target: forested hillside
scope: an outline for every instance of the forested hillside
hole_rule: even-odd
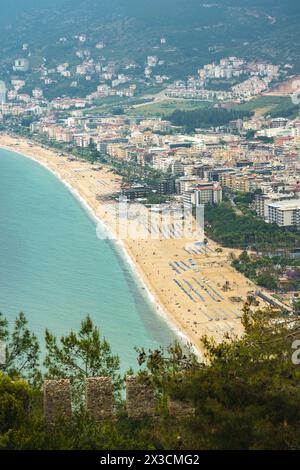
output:
[[[267,0],[223,0],[219,3],[207,4],[194,0],[103,0],[16,0],[12,2],[4,0],[2,4],[0,23],[0,38],[1,42],[0,61],[6,61],[20,54],[23,43],[29,43],[31,56],[38,62],[44,56],[48,62],[56,63],[63,59],[72,60],[75,46],[71,39],[76,34],[88,34],[87,46],[93,45],[95,41],[101,40],[106,42],[105,56],[112,59],[134,60],[142,64],[148,54],[155,53],[161,37],[166,37],[168,44],[158,53],[165,62],[165,72],[177,77],[183,74],[193,73],[203,64],[220,57],[234,54],[245,57],[263,58],[277,62],[294,63],[299,70],[300,62],[298,55],[300,40],[299,24],[300,10],[299,1]],[[63,36],[67,37],[68,41],[60,45],[59,40]]]

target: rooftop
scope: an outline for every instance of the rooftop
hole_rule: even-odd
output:
[[[272,207],[277,209],[290,210],[300,210],[300,199],[293,199],[291,200],[287,200],[279,201],[275,203],[269,204],[269,207]]]

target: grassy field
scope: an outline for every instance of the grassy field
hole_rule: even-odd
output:
[[[155,117],[168,116],[172,114],[175,110],[188,111],[201,108],[203,109],[212,107],[215,102],[209,101],[174,99],[165,99],[161,101],[151,102],[150,97],[136,97],[132,98],[110,97],[101,99],[94,108],[84,111],[89,114],[110,114],[117,108],[123,108],[126,114],[134,116]],[[282,113],[284,117],[288,117],[292,118],[297,116],[298,110],[293,109],[293,104],[290,97],[276,96],[261,96],[239,105],[234,108],[239,111],[253,111],[258,115],[265,116],[272,114],[280,115]],[[288,115],[291,110],[291,115],[286,116],[286,112]]]
[[[126,114],[137,116],[153,117],[166,115],[167,116],[171,114],[177,109],[184,111],[189,111],[195,109],[212,107],[213,103],[208,101],[188,100],[179,100],[167,99],[159,102],[155,102],[147,101],[147,99],[142,97],[129,98],[123,97],[107,97],[109,98],[104,98],[97,103],[94,107],[84,111],[85,114],[110,114],[117,108],[123,108]]]
[[[110,114],[114,112],[114,110],[122,108],[123,109],[131,108],[132,106],[141,103],[148,100],[142,100],[144,99],[139,97],[133,98],[113,96],[114,97],[109,97],[103,98],[94,104],[93,108],[90,108],[84,111],[85,114]]]
[[[277,113],[284,112],[291,108],[293,104],[290,97],[274,96],[261,96],[238,106],[237,107],[238,110],[253,111],[258,115],[267,115],[271,113]]]
[[[195,109],[212,107],[213,103],[212,102],[196,100],[173,100],[172,99],[146,104],[135,108],[131,108],[128,112],[133,115],[154,116],[158,116],[169,115],[173,113],[177,109],[184,111],[189,111]]]

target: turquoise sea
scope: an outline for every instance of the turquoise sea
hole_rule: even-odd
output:
[[[109,241],[97,239],[94,222],[79,202],[55,176],[37,163],[18,154],[0,149],[0,311],[12,322],[20,311],[25,313],[29,321],[29,325],[43,343],[45,327],[49,329],[59,337],[78,328],[82,319],[89,314],[111,345],[114,353],[120,355],[122,371],[125,371],[129,366],[136,367],[136,359],[135,346],[154,348],[160,345],[167,345],[175,339],[175,334],[164,320],[156,313],[155,309],[136,280],[133,273]]]

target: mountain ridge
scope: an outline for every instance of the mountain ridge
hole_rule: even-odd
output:
[[[243,0],[222,0],[216,3],[202,3],[197,0],[189,0],[188,3],[182,0],[109,0],[38,0],[17,0],[13,3],[4,0],[4,12],[0,25],[0,39],[2,43],[0,62],[6,62],[22,55],[22,43],[29,43],[31,55],[38,58],[45,57],[48,63],[58,64],[63,56],[68,62],[74,55],[75,44],[71,40],[75,35],[86,34],[88,39],[85,47],[94,47],[96,41],[100,40],[106,42],[105,56],[112,60],[137,61],[141,66],[147,55],[154,55],[161,36],[166,37],[168,46],[159,52],[166,62],[165,73],[179,79],[182,73],[181,68],[186,68],[186,74],[193,74],[201,65],[228,55],[267,60],[276,63],[293,63],[296,71],[300,71],[300,61],[298,54],[300,43],[300,34],[298,26],[300,18],[300,4],[292,0]],[[63,46],[58,43],[60,37],[65,37],[69,40]]]

